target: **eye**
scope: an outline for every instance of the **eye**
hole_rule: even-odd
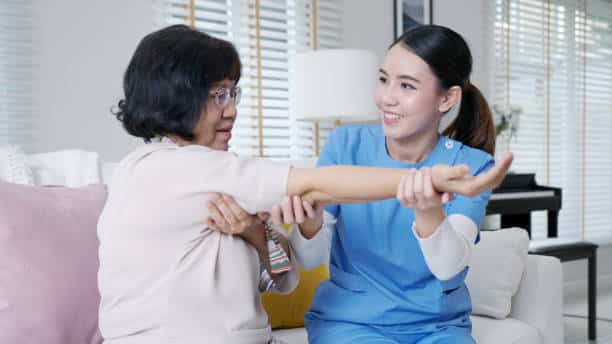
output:
[[[408,83],[401,83],[401,87],[404,89],[414,90],[416,89],[415,87]]]
[[[382,76],[379,77],[379,82],[384,84],[385,82],[386,84],[387,78],[383,76]]]

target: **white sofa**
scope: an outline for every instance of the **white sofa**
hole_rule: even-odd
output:
[[[510,315],[502,320],[481,316],[472,316],[473,334],[478,343],[494,343],[498,344],[511,343],[533,343],[552,344],[563,343],[562,304],[562,271],[560,262],[555,258],[543,256],[528,255],[525,260],[517,290],[511,301]],[[57,154],[41,154],[28,157],[24,160],[28,162],[34,173],[33,178],[37,182],[59,185],[68,185],[70,180],[75,186],[97,181],[109,183],[115,164],[110,163],[102,164],[97,161],[97,153],[73,152]],[[273,331],[275,336],[291,344],[307,343],[307,336],[304,328]],[[294,166],[312,166],[312,161],[295,162]],[[75,170],[89,172],[74,174]],[[67,173],[66,169],[72,170],[73,174]],[[490,277],[485,273],[480,278]],[[84,168],[75,165],[88,165]],[[60,156],[65,157],[59,161]],[[479,244],[475,250],[479,250]]]
[[[528,255],[526,264],[517,294],[512,299],[511,313],[507,318],[499,320],[482,316],[472,316],[473,328],[473,335],[477,343],[484,344],[538,344],[558,344],[563,342],[562,303],[562,271],[560,262],[555,258],[544,256]],[[306,332],[304,328],[296,329],[274,330],[274,336],[291,344],[308,344]]]

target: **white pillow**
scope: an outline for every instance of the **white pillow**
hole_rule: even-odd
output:
[[[493,318],[502,319],[510,315],[512,297],[517,293],[522,277],[526,262],[529,244],[529,238],[525,229],[520,228],[511,228],[493,231],[481,231],[480,235],[481,241],[475,246],[470,263],[466,283],[470,293],[473,307],[472,314],[488,316]]]
[[[101,168],[98,153],[94,152],[72,149],[30,155],[28,158],[28,163],[33,172],[35,185],[49,185],[73,187],[80,187],[101,182]]]
[[[0,147],[0,180],[18,184],[33,185],[34,181],[33,174],[27,163],[27,157],[21,148],[16,145],[5,145]]]

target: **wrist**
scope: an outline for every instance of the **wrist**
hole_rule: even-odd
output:
[[[266,247],[265,236],[265,226],[262,222],[258,222],[240,234],[243,240],[244,240],[255,248],[258,252],[262,250]]]
[[[444,220],[445,216],[444,211],[441,206],[422,210],[414,209],[415,219],[415,229],[417,233],[421,238],[425,238],[431,236],[439,226]]]
[[[309,240],[313,238],[318,232],[322,226],[324,221],[320,220],[314,220],[312,221],[306,221],[302,224],[298,224],[298,228],[303,237]]]

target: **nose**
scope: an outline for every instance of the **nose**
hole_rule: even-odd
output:
[[[394,94],[392,87],[389,86],[391,85],[386,85],[382,87],[381,94],[381,99],[383,103],[383,105],[388,106],[392,106],[397,105],[397,99]]]
[[[232,98],[226,107],[223,112],[223,117],[226,119],[232,119],[236,118],[237,114],[237,107],[234,100]]]

